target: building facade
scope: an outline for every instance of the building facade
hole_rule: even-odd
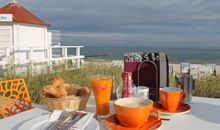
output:
[[[7,53],[9,53],[13,57],[9,58],[14,61],[13,62],[17,63],[21,63],[25,61],[27,60],[25,59],[30,59],[30,57],[35,60],[43,60],[47,58],[46,48],[50,47],[51,45],[51,32],[48,32],[47,27],[48,29],[49,24],[46,23],[21,6],[21,5],[16,2],[12,2],[1,8],[0,9],[0,59],[3,61],[9,60],[7,58]],[[40,48],[31,55],[30,54],[31,48]]]

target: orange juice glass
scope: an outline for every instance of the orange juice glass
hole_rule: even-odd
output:
[[[108,116],[110,114],[109,109],[110,98],[112,86],[112,76],[106,75],[96,75],[91,78],[91,83],[93,92],[95,97],[96,105],[96,113],[99,117],[104,118]]]

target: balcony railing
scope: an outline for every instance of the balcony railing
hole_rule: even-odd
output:
[[[51,63],[55,61],[76,60],[76,65],[78,69],[80,66],[80,60],[84,58],[85,56],[80,54],[80,49],[84,47],[82,46],[53,46],[48,48],[30,47],[6,47],[0,50],[3,52],[5,52],[6,53],[1,55],[0,66],[4,66],[12,63],[16,65],[17,64],[40,63],[45,62],[46,62],[50,64]]]

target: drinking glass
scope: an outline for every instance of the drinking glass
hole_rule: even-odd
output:
[[[136,88],[136,92],[135,97],[141,97],[147,99],[149,99],[149,88],[145,86],[139,86]]]
[[[92,76],[91,81],[92,89],[95,97],[96,105],[96,114],[97,114],[99,118],[106,118],[110,113],[109,106],[111,93],[112,87],[112,76],[108,75],[94,75],[96,76]]]

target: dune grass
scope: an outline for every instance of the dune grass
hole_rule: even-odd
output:
[[[195,89],[193,93],[194,96],[205,97],[216,98],[220,98],[220,77],[218,76],[214,77],[208,76],[203,79],[195,79]],[[175,80],[174,76],[171,76],[169,82],[170,80],[170,85],[172,86],[176,84],[175,81]]]
[[[42,102],[41,95],[41,91],[42,87],[51,83],[51,82],[54,78],[59,76],[65,79],[66,83],[76,83],[81,85],[82,86],[90,87],[90,77],[93,75],[101,74],[110,75],[114,75],[115,77],[115,84],[117,85],[121,79],[121,74],[123,70],[122,67],[109,64],[100,64],[94,63],[90,62],[92,63],[87,64],[82,67],[78,69],[67,70],[57,71],[50,72],[46,74],[44,73],[37,75],[28,75],[24,76],[22,75],[18,75],[11,73],[8,75],[3,77],[2,80],[8,79],[23,78],[24,78],[29,90],[31,97],[32,102],[41,104]],[[196,88],[193,95],[198,96],[207,97],[220,98],[220,77],[212,78],[213,77],[208,77],[202,80],[196,80]],[[174,78],[170,76],[170,82],[171,84],[175,84]]]
[[[194,95],[196,96],[207,97],[216,98],[220,98],[220,77],[218,76],[216,77],[207,77],[204,79],[196,80],[195,83],[195,88]]]
[[[122,70],[122,68],[118,66],[102,64],[99,65],[94,63],[89,63],[78,69],[67,70],[63,70],[61,71],[59,67],[59,71],[57,70],[52,70],[54,71],[46,74],[44,73],[37,75],[33,75],[35,76],[29,75],[24,76],[22,75],[17,75],[14,73],[8,73],[8,75],[4,76],[1,80],[13,79],[20,78],[24,78],[27,85],[28,89],[29,90],[32,102],[37,103],[42,103],[41,94],[42,87],[51,83],[52,80],[56,77],[61,77],[66,80],[64,81],[67,83],[76,83],[82,86],[89,87],[90,87],[90,77],[93,75],[103,74],[106,75],[114,75],[115,77],[115,84],[118,84],[121,74]]]

